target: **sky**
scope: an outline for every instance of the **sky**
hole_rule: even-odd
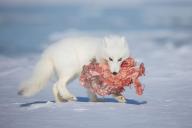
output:
[[[0,4],[3,5],[51,5],[56,4],[54,5],[67,4],[81,5],[85,5],[102,6],[122,6],[127,5],[125,6],[137,4],[156,3],[181,3],[183,2],[192,3],[192,0],[112,0],[114,1],[110,0],[78,0],[0,0]]]
[[[38,51],[41,51],[41,46],[39,44],[46,45],[50,38],[70,32],[79,32],[85,31],[89,33],[93,32],[96,33],[120,33],[134,31],[155,30],[153,29],[160,30],[170,31],[181,30],[191,30],[192,26],[191,21],[192,14],[190,13],[192,9],[192,0],[0,0],[0,54],[13,54],[21,52],[22,53]]]

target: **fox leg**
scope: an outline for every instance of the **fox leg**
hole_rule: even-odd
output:
[[[87,92],[89,99],[90,102],[98,102],[98,99],[96,94],[92,92],[87,89]]]
[[[53,89],[53,93],[55,97],[55,101],[57,102],[68,101],[73,101],[78,99],[72,94],[68,91],[67,86],[68,82],[73,78],[73,76],[69,77],[63,76],[64,77],[60,77],[58,81],[54,84]]]
[[[63,102],[64,100],[59,93],[58,89],[57,88],[56,84],[54,84],[52,89],[53,91],[53,93],[55,100],[56,103]]]
[[[104,102],[104,99],[102,99],[98,98],[96,94],[92,92],[87,89],[87,92],[89,99],[90,102]]]

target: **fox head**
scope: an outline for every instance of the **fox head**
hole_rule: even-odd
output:
[[[115,75],[119,72],[120,68],[121,65],[125,58],[126,59],[129,55],[129,53],[128,44],[125,38],[126,37],[113,36],[109,36],[111,37],[105,37],[103,41],[103,58],[108,62],[110,69],[111,72]]]

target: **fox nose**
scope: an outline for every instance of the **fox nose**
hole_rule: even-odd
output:
[[[113,75],[117,75],[117,72],[113,72]]]

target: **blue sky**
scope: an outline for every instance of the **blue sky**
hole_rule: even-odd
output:
[[[54,5],[59,5],[63,4],[63,5],[67,4],[80,5],[91,5],[97,7],[102,7],[119,6],[126,6],[138,4],[153,3],[187,3],[185,2],[190,3],[192,2],[191,0],[112,0],[114,1],[110,0],[91,0],[93,1],[89,0],[0,0],[0,4],[3,5],[51,5],[56,4]]]
[[[117,33],[135,31],[150,31],[155,29],[162,30],[168,30],[173,31],[176,29],[187,30],[192,28],[192,12],[191,14],[192,6],[192,2],[188,0],[114,0],[116,1],[102,0],[93,1],[87,0],[0,0],[0,53],[13,54],[21,52],[41,51],[42,46],[49,42],[49,38],[56,33],[64,33],[72,30],[73,31],[100,33],[104,32]]]

